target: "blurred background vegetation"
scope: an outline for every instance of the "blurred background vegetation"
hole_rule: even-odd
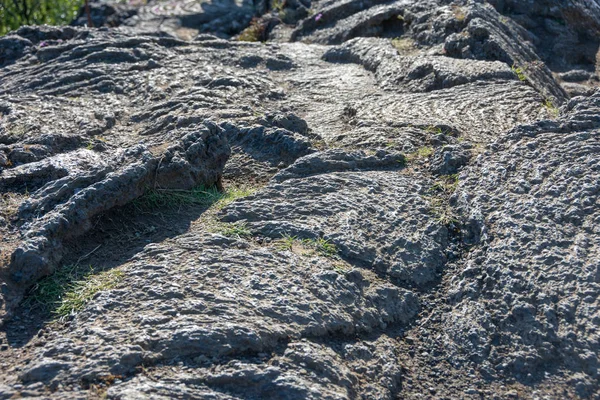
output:
[[[8,32],[14,30],[23,25],[35,25],[39,24],[60,25],[69,24],[75,17],[84,0],[0,0],[0,35],[4,35]]]

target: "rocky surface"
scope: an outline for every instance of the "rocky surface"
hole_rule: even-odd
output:
[[[329,398],[597,398],[600,388],[600,303],[600,135],[599,47],[600,5],[590,0],[524,2],[506,1],[333,1],[311,2],[92,2],[94,27],[24,27],[0,39],[0,191],[2,195],[0,269],[0,398],[26,397],[59,398]],[[80,311],[52,324],[50,310],[35,308],[36,282],[65,266],[83,262],[120,273],[117,285],[90,296]],[[180,196],[197,187],[214,187],[227,193],[239,186],[255,192],[228,204],[191,204],[140,209],[137,204],[156,192]]]

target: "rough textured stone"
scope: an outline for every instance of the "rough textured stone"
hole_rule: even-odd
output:
[[[555,122],[544,122],[516,128],[494,144],[492,152],[461,173],[457,201],[473,227],[478,227],[468,235],[479,240],[464,262],[464,269],[454,278],[449,294],[456,308],[465,314],[450,319],[451,332],[457,345],[466,347],[466,351],[480,351],[474,356],[484,359],[501,374],[535,375],[561,364],[575,372],[582,371],[588,375],[579,395],[591,395],[599,373],[598,346],[600,336],[597,325],[600,270],[598,247],[598,212],[600,145],[598,134],[600,105],[600,97],[598,93],[587,99],[577,99],[569,103],[565,114]],[[478,334],[472,338],[463,327],[467,319]],[[582,336],[575,333],[574,326],[586,333]],[[486,171],[485,179],[480,178],[482,166]]]
[[[253,197],[236,203],[225,210],[224,220],[230,222],[245,220],[251,229],[274,238],[290,235],[305,239],[324,238],[337,246],[342,257],[352,262],[372,269],[387,276],[404,281],[411,285],[423,286],[433,281],[445,262],[443,251],[446,245],[447,233],[445,228],[427,219],[431,212],[425,194],[431,183],[426,180],[419,182],[402,175],[398,170],[403,160],[382,152],[370,157],[333,151],[300,159],[294,165],[275,176],[272,184]],[[385,168],[391,171],[376,171]]]
[[[92,20],[100,29],[76,27],[23,27],[0,39],[0,314],[0,398],[22,397],[59,398],[369,399],[424,398],[597,398],[599,383],[600,181],[599,7],[595,1],[350,0],[259,2],[217,0],[195,4],[178,1],[92,2]],[[35,291],[20,303],[26,288],[61,265],[89,264],[106,271],[115,268],[122,274],[115,286],[91,295],[80,310],[51,325],[46,311],[36,308]],[[198,186],[254,186],[252,194],[232,202],[138,211],[130,202],[151,189],[178,191]],[[252,29],[263,43],[240,42]],[[74,25],[87,24],[82,11]]]

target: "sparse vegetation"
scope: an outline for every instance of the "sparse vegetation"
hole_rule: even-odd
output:
[[[255,42],[260,42],[264,40],[265,31],[265,27],[257,18],[253,18],[249,26],[240,33],[237,38],[238,41]]]
[[[319,139],[321,140],[316,140],[312,142],[313,147],[318,150],[322,151],[327,149],[330,147],[325,140]]]
[[[75,314],[83,309],[86,304],[99,292],[113,288],[123,277],[123,272],[117,269],[107,270],[96,269],[91,266],[81,266],[76,264],[63,266],[49,276],[38,281],[25,301],[32,306],[40,306],[48,310],[58,318],[63,318]]]
[[[350,269],[345,268],[345,265],[340,263],[341,264],[334,264],[333,269],[335,272],[341,275],[345,275],[346,273],[350,272]]]
[[[284,10],[285,4],[285,0],[271,0],[271,10],[278,11],[276,12],[281,12]]]
[[[525,67],[519,66],[517,64],[513,64],[513,65],[511,68],[513,72],[514,73],[515,73],[519,80],[523,82],[527,80],[527,77],[525,73],[526,69]]]
[[[430,125],[425,128],[425,130],[426,132],[432,134],[443,134],[444,132],[444,130],[440,127],[432,125]]]
[[[38,25],[42,24],[57,25],[68,25],[75,17],[79,9],[83,5],[84,0],[2,0],[0,3],[0,35],[3,35],[24,25]]]
[[[225,236],[230,237],[242,238],[251,236],[251,231],[248,226],[246,222],[235,222],[233,223],[222,223],[215,227],[215,231]]]
[[[285,251],[292,251],[294,243],[298,240],[296,236],[285,235],[276,243],[276,247],[278,250]]]
[[[331,257],[337,255],[337,250],[336,246],[327,240],[322,238],[315,239],[317,240],[307,239],[303,240],[303,244],[314,249],[318,253],[324,256]]]
[[[427,146],[423,146],[418,149],[414,152],[407,155],[406,158],[407,161],[410,162],[423,159],[428,158],[434,153],[434,151],[433,147]]]
[[[410,52],[416,50],[416,44],[413,39],[407,38],[402,38],[398,37],[391,40],[393,47],[401,53],[405,53]]]
[[[0,193],[0,216],[9,219],[13,218],[16,214],[19,206],[29,194],[28,193],[22,194],[17,194],[9,192],[7,193]]]
[[[455,19],[460,22],[464,21],[466,19],[466,15],[462,7],[455,5],[453,5],[452,8],[452,13]]]
[[[458,222],[458,217],[450,205],[450,198],[457,188],[459,181],[457,175],[450,175],[442,177],[435,182],[430,191],[431,195],[430,200],[432,211],[438,221],[444,225],[449,225]]]
[[[549,113],[550,114],[552,118],[557,118],[559,115],[559,110],[550,99],[545,99],[543,103],[543,105]]]
[[[17,123],[7,127],[7,131],[8,135],[9,136],[20,139],[25,135],[27,131],[27,127],[25,125]]]
[[[190,190],[160,189],[152,189],[148,191],[142,196],[133,202],[135,207],[142,210],[153,210],[161,208],[176,208],[184,206],[197,205],[205,207],[213,206],[217,209],[221,209],[236,199],[247,196],[253,193],[253,189],[249,188],[231,188],[221,192],[215,187],[206,188],[201,186]]]
[[[296,236],[284,235],[276,244],[276,249],[283,251],[291,251],[300,254],[316,254],[327,257],[335,257],[337,254],[337,249],[335,245],[324,238],[312,239],[300,239]]]

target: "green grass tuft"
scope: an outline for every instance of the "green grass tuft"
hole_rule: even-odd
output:
[[[335,245],[327,240],[322,238],[316,239],[305,239],[301,242],[306,246],[312,248],[319,254],[328,257],[332,257],[337,255],[337,249]]]
[[[323,238],[313,239],[300,239],[296,236],[284,235],[276,244],[276,248],[281,251],[290,251],[305,255],[310,254],[316,254],[327,257],[336,257],[338,252],[337,248],[334,244]]]
[[[425,129],[426,132],[432,134],[441,134],[445,133],[443,129],[440,127],[435,126],[433,125],[429,125],[431,126],[427,126]]]
[[[412,153],[406,155],[406,161],[411,162],[417,160],[429,158],[434,153],[434,149],[431,147],[427,146],[423,146]]]
[[[225,223],[219,224],[215,229],[216,232],[228,237],[235,237],[239,238],[248,237],[252,235],[252,233],[245,222],[236,222],[228,224]]]
[[[523,67],[518,66],[517,64],[513,64],[513,65],[511,68],[514,74],[515,73],[516,74],[519,80],[523,82],[527,80],[527,77],[525,73],[525,68]]]
[[[437,220],[443,225],[448,226],[451,224],[456,224],[459,222],[459,218],[450,204],[450,198],[456,190],[459,182],[458,175],[455,174],[442,177],[434,183],[430,191],[431,196],[429,199],[432,213],[435,215]]]
[[[204,187],[198,187],[190,190],[154,189],[149,190],[139,198],[133,201],[133,205],[137,208],[143,210],[153,210],[163,208],[178,208],[184,206],[196,205],[204,207],[209,207],[213,206],[217,209],[221,209],[238,198],[245,197],[253,193],[254,189],[241,187],[231,188],[221,192],[215,187],[206,188]]]
[[[62,318],[73,315],[82,310],[87,303],[98,293],[113,288],[123,277],[123,272],[117,269],[105,270],[97,270],[90,266],[67,265],[61,267],[51,275],[39,280],[33,288],[24,303],[31,306],[40,306],[49,311],[57,317]]]
[[[276,248],[281,251],[292,251],[294,243],[298,240],[296,236],[284,235],[281,240],[279,240],[276,244]]]
[[[559,110],[554,104],[551,100],[547,99],[543,102],[543,105],[550,114],[553,119],[556,119],[559,115]]]

